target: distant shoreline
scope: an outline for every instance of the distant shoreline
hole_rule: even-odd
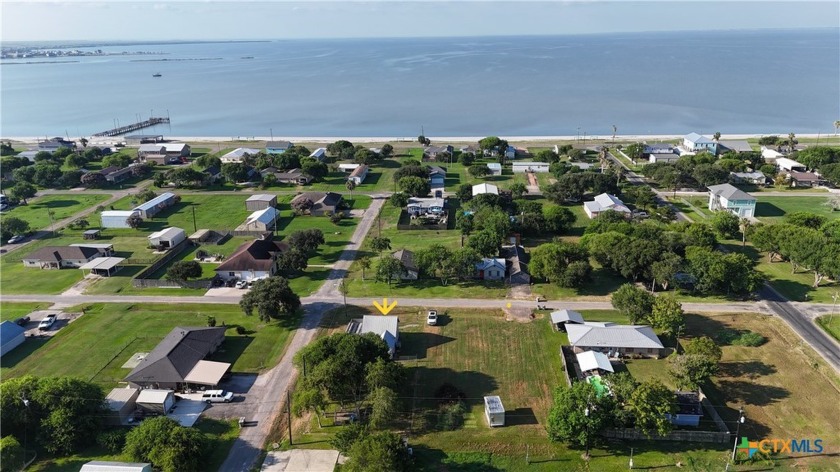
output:
[[[364,137],[340,136],[325,137],[287,136],[240,136],[230,137],[208,136],[164,136],[166,141],[222,143],[227,142],[252,142],[285,140],[293,142],[329,144],[339,140],[345,140],[355,143],[382,143],[386,142],[405,143],[417,143],[416,137],[394,136]],[[582,135],[528,136],[498,136],[510,143],[573,141],[582,142],[587,141],[600,142],[613,140],[613,135],[587,135],[585,139]],[[620,142],[657,141],[666,141],[682,139],[685,135],[623,135],[615,134],[615,141]],[[487,136],[463,136],[459,137],[439,136],[427,136],[434,144],[457,143],[475,143]],[[786,139],[788,132],[782,133],[738,134],[721,135],[721,140],[746,139],[759,138],[763,136],[779,136]],[[46,138],[45,137],[1,137],[0,140],[9,140],[26,144],[36,144]],[[796,138],[838,138],[833,134],[797,134]],[[77,141],[82,137],[70,137]],[[94,139],[86,135],[87,140]],[[101,139],[108,140],[107,136]],[[116,140],[121,137],[112,137]]]

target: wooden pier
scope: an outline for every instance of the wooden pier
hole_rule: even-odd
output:
[[[170,124],[170,117],[152,117],[147,120],[140,122],[127,125],[101,132],[91,135],[94,137],[101,137],[105,136],[109,137],[121,135],[130,132],[160,124]]]

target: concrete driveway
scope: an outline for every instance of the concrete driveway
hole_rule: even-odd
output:
[[[197,422],[207,405],[203,401],[181,398],[175,405],[172,411],[165,416],[176,421],[182,426],[187,427],[191,427]]]

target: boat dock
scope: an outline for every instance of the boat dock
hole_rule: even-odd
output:
[[[101,132],[91,135],[94,137],[101,137],[105,136],[109,137],[121,135],[130,132],[160,124],[170,124],[170,117],[152,117],[147,120],[127,125]]]

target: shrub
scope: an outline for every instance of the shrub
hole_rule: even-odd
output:
[[[207,326],[210,327],[215,327],[217,323],[216,320],[216,318],[212,316],[207,316]]]
[[[247,333],[246,329],[242,326],[237,326],[236,329],[237,334],[240,335],[244,335]]]
[[[96,442],[99,446],[107,450],[111,454],[119,454],[124,447],[127,430],[121,428],[119,429],[114,429],[101,432],[97,435]]]
[[[739,336],[739,338],[735,339],[731,344],[751,347],[755,347],[763,345],[766,341],[766,338],[758,334],[753,332],[748,331]]]
[[[463,402],[457,401],[459,402],[445,404],[440,407],[437,426],[439,430],[446,431],[452,431],[461,427],[464,422],[464,416],[467,410]]]

